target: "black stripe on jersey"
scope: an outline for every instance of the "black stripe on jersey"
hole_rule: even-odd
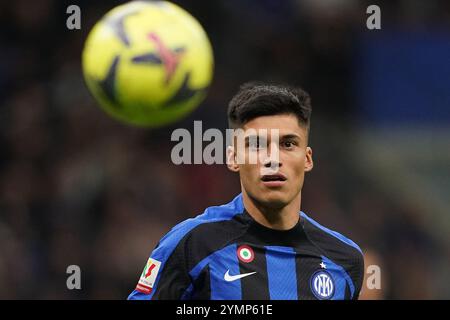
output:
[[[194,283],[194,293],[191,299],[200,300],[209,300],[211,296],[210,277],[210,272],[209,265],[206,265],[199,276]]]
[[[297,284],[298,300],[317,300],[312,291],[310,287],[310,282],[311,278],[316,271],[318,271],[319,265],[320,267],[321,258],[315,255],[307,255],[299,254],[296,258],[296,266]]]
[[[351,298],[351,294],[349,286],[346,286],[345,293],[345,299],[348,300]],[[355,289],[356,291],[356,288]]]
[[[257,273],[243,278],[241,280],[242,299],[247,300],[269,300],[270,298],[269,290],[268,285],[267,266],[265,252],[265,248],[261,247],[254,247],[250,246],[254,253],[254,260],[248,263],[239,260],[240,273],[243,274],[253,272]],[[247,242],[243,244],[248,245]],[[242,244],[238,244],[238,247]]]
[[[155,290],[152,299],[159,300],[177,300],[181,298],[186,289],[191,284],[191,280],[187,271],[185,261],[185,253],[184,249],[185,241],[181,240],[166,262],[163,268],[158,272],[162,272],[160,278],[156,284]]]

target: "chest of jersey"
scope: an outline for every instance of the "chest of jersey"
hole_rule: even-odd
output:
[[[227,299],[234,300],[243,299],[282,300],[330,299],[336,300],[353,298],[354,286],[349,276],[344,268],[320,253],[304,251],[284,246],[265,246],[242,243],[236,243],[227,246],[211,254],[191,271],[191,275],[196,281],[196,297],[216,300]]]

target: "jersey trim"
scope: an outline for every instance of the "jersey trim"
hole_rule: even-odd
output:
[[[354,242],[348,238],[337,232],[329,229],[323,226],[311,218],[307,216],[304,212],[301,211],[301,216],[308,220],[308,222],[309,222],[318,228],[327,233],[338,239],[342,242],[356,249],[362,254],[364,254],[363,253],[359,246]]]

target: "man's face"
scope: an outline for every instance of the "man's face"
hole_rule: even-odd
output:
[[[228,166],[230,170],[240,173],[240,178],[243,191],[247,193],[250,198],[268,207],[275,208],[282,208],[294,200],[300,193],[304,180],[304,174],[312,169],[313,165],[311,148],[307,146],[307,129],[299,124],[297,117],[291,114],[258,117],[246,123],[243,128],[245,140],[245,147],[239,147],[235,140],[234,147],[229,147],[228,160]]]

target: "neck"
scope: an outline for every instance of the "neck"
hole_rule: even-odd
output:
[[[245,208],[255,221],[264,226],[272,229],[281,230],[288,230],[294,227],[298,223],[301,204],[301,193],[289,203],[282,207],[276,208],[268,206],[250,197],[244,189],[242,193],[243,197],[243,203]]]

